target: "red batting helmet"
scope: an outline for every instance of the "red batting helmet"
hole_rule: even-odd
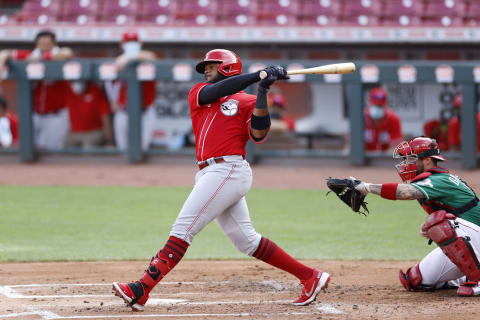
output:
[[[138,33],[134,31],[128,31],[124,33],[122,37],[122,42],[135,41],[139,41]]]
[[[238,55],[233,52],[229,50],[223,49],[215,49],[206,53],[204,60],[200,62],[196,65],[196,71],[203,74],[205,70],[205,65],[210,62],[219,63],[218,70],[219,73],[227,77],[235,75],[240,75],[242,72],[242,63]]]
[[[381,106],[385,106],[387,102],[387,92],[383,89],[379,87],[378,87],[371,89],[370,94],[369,103],[373,105]]]
[[[447,160],[442,156],[440,154],[439,144],[433,139],[426,137],[417,137],[411,139],[408,141],[402,141],[395,149],[393,155],[394,158],[400,158],[404,160],[395,166],[400,176],[404,182],[412,180],[417,175],[416,160],[430,157],[442,161]]]
[[[460,93],[458,93],[454,98],[452,103],[454,107],[459,108],[462,106],[463,98],[462,99],[462,94]]]

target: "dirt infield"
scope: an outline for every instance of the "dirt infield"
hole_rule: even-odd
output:
[[[14,264],[1,264],[0,287],[0,319],[16,314],[18,319],[160,319],[164,318],[183,319],[381,319],[450,319],[453,308],[457,319],[479,319],[480,309],[477,298],[458,298],[454,290],[439,291],[434,293],[411,293],[404,290],[397,281],[398,268],[409,266],[413,262],[329,261],[306,261],[310,264],[323,268],[332,274],[332,280],[326,292],[321,292],[314,304],[304,307],[293,306],[291,302],[300,293],[300,286],[294,278],[257,261],[187,261],[183,262],[164,279],[154,290],[144,312],[134,313],[124,306],[122,301],[111,294],[111,281],[136,277],[144,270],[145,262],[86,262]]]
[[[458,298],[454,289],[427,293],[413,293],[405,291],[398,281],[398,269],[411,266],[415,261],[306,261],[332,274],[332,280],[326,292],[320,293],[316,303],[305,307],[292,306],[291,302],[300,292],[299,283],[291,276],[253,259],[238,261],[182,261],[154,291],[144,313],[133,313],[123,305],[122,301],[111,294],[111,282],[133,280],[144,270],[147,261],[28,263],[0,263],[0,319],[236,319],[241,318],[260,319],[450,319],[454,313],[456,319],[479,319],[480,307],[478,298]],[[0,161],[0,185],[112,185],[155,186],[192,186],[195,170],[190,159],[174,159],[166,158],[153,163],[132,166],[117,162],[100,161],[96,162],[52,161],[29,165]],[[319,163],[309,160],[302,162],[265,162],[254,167],[254,187],[279,188],[325,188],[325,179],[329,176],[354,176],[374,182],[399,181],[393,167],[357,168],[326,161]],[[459,175],[465,177],[476,190],[480,189],[480,170],[472,171],[455,170]]]

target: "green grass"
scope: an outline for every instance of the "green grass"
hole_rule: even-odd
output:
[[[132,187],[46,187],[0,186],[0,261],[36,261],[149,259],[164,244],[173,223],[190,190],[186,188]],[[326,197],[326,191],[308,190],[284,190],[252,189],[247,196],[251,216],[255,227],[258,232],[274,241],[292,255],[304,259],[377,259],[390,260],[419,259],[432,249],[418,234],[420,224],[425,220],[425,214],[415,201],[388,201],[375,196],[367,197],[371,213],[369,217],[360,216],[354,213],[333,194]],[[237,259],[247,257],[236,250],[215,223],[211,224],[196,237],[185,257],[189,259]]]

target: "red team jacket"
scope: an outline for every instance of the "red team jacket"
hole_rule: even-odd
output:
[[[366,111],[365,114],[365,136],[366,150],[370,151],[379,150],[387,150],[392,142],[390,141],[398,140],[402,139],[401,125],[399,117],[393,112],[390,109],[386,108],[384,117],[376,124]]]
[[[3,117],[7,118],[9,120],[11,135],[12,133],[12,145],[15,146],[18,141],[18,119],[17,115],[12,113],[8,111],[6,111],[3,115]],[[0,145],[1,147],[1,143]]]
[[[71,88],[69,84],[67,85],[66,103],[69,110],[70,123],[72,132],[86,132],[99,129],[103,128],[102,117],[109,114],[110,110],[109,104],[105,93],[98,86],[93,83],[89,83],[84,93],[77,95]]]
[[[155,100],[156,96],[156,81],[143,81],[142,84],[142,110],[146,110],[150,106],[152,105]],[[125,82],[122,81],[119,95],[118,100],[118,105],[122,107],[122,108],[126,108],[127,102],[127,88]]]
[[[245,159],[246,153],[245,147],[247,142],[250,137],[250,118],[255,107],[256,100],[256,96],[241,91],[232,95],[223,97],[213,103],[201,106],[198,101],[198,97],[199,91],[209,83],[197,83],[190,91],[188,96],[193,132],[195,136],[196,150],[196,156],[198,161],[203,161],[209,158],[230,155],[242,155]],[[263,143],[266,139],[266,137],[260,141],[253,141],[256,143]]]
[[[33,109],[36,113],[40,114],[57,113],[66,106],[65,94],[67,85],[66,81],[55,81],[43,80],[35,83],[33,89]],[[28,58],[32,52],[28,50],[12,50],[12,59],[19,60],[24,60]]]
[[[449,145],[453,147],[454,146],[460,147],[461,143],[461,125],[458,117],[456,116],[450,120],[448,127],[448,139]],[[480,150],[480,113],[478,113],[477,116],[477,148],[479,152]]]

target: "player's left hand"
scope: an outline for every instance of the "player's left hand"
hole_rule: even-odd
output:
[[[275,66],[269,66],[263,70],[267,73],[267,77],[260,81],[259,84],[262,87],[268,90],[273,83],[278,80],[282,80],[289,79],[287,72],[283,67],[277,65]]]
[[[283,67],[279,65],[275,65],[273,66],[268,66],[265,70],[269,76],[272,75],[277,78],[275,79],[277,80],[287,80],[291,78],[287,75],[287,70]]]
[[[327,178],[327,184],[328,188],[333,192],[346,204],[355,212],[358,212],[365,215],[369,213],[366,202],[364,200],[366,195],[362,195],[360,191],[355,188],[362,182],[351,177],[346,179],[338,178]],[[362,207],[365,211],[359,211]]]
[[[360,192],[362,196],[365,196],[370,192],[369,187],[369,183],[364,182],[359,180],[352,176],[350,176],[349,179],[353,181],[351,182],[357,181],[360,183],[355,184],[355,189]]]

